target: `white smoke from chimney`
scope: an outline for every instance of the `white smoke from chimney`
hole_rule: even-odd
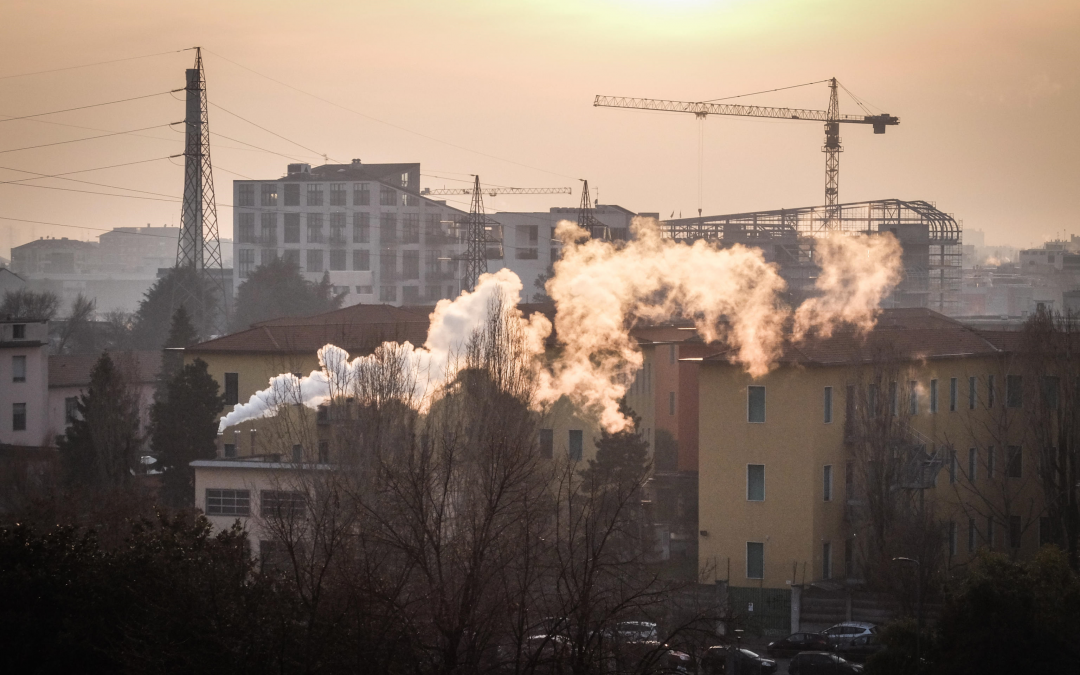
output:
[[[891,233],[875,235],[835,233],[818,239],[815,243],[815,257],[821,269],[815,285],[820,294],[803,302],[795,312],[793,336],[796,341],[801,340],[814,328],[821,337],[829,337],[841,323],[853,324],[860,331],[866,332],[872,329],[880,312],[881,302],[901,279],[901,245]]]
[[[267,388],[258,392],[221,419],[218,431],[247,420],[274,415],[282,406],[299,403],[314,409],[335,395],[348,392],[366,367],[374,367],[377,362],[388,359],[398,361],[402,372],[408,373],[413,383],[413,401],[422,409],[426,407],[433,392],[456,374],[460,355],[468,340],[485,325],[493,302],[500,300],[510,307],[517,307],[523,286],[519,278],[510,270],[502,269],[495,273],[482,275],[474,292],[463,292],[454,300],[441,299],[430,316],[430,327],[423,347],[416,348],[409,343],[385,343],[378,348],[378,353],[351,359],[345,350],[329,343],[318,350],[319,368],[303,378],[287,373],[271,378]],[[551,330],[551,323],[539,313],[527,319],[517,312],[526,341],[525,352],[535,362],[543,352],[545,339]]]

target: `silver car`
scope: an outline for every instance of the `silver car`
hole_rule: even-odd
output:
[[[834,625],[821,632],[827,636],[830,650],[835,650],[839,647],[850,645],[855,638],[866,635],[871,635],[876,634],[877,628],[875,624],[863,622],[844,622]]]

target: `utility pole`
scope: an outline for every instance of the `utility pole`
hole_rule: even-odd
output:
[[[465,257],[465,275],[463,281],[463,290],[474,291],[480,275],[488,272],[487,261],[487,221],[483,205],[479,176],[475,175],[470,211],[467,223],[467,249]]]
[[[185,161],[185,179],[176,266],[177,270],[190,270],[194,274],[182,274],[177,277],[178,285],[173,288],[173,306],[186,305],[192,314],[199,329],[208,328],[215,333],[225,332],[226,305],[212,169],[209,147],[208,102],[201,48],[195,47],[196,55],[195,68],[186,70]]]

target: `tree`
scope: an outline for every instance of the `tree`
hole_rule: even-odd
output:
[[[171,380],[183,367],[183,353],[176,348],[185,348],[198,341],[198,336],[187,309],[181,304],[173,314],[168,336],[163,346],[164,350],[157,391],[157,398],[162,399],[167,393],[167,389]]]
[[[56,350],[58,354],[71,353],[91,353],[96,351],[96,332],[92,322],[96,308],[96,301],[79,292],[72,305],[72,309],[60,328]]]
[[[160,350],[167,340],[173,314],[177,305],[185,306],[199,336],[211,335],[215,314],[220,310],[216,302],[216,294],[208,281],[190,268],[178,267],[170,269],[166,275],[154,283],[144,296],[135,315],[131,333],[134,348],[145,350]],[[201,294],[207,308],[204,315],[200,317],[193,306],[186,306],[186,301],[191,289]]]
[[[57,295],[50,291],[35,291],[22,288],[12,291],[5,292],[3,301],[0,305],[0,317],[8,317],[12,319],[36,321],[49,321],[55,316],[60,304]]]
[[[600,438],[595,441],[597,450],[595,459],[589,459],[587,467],[580,472],[582,476],[588,484],[599,487],[614,484],[620,485],[642,481],[650,469],[648,454],[649,444],[638,430],[640,419],[627,405],[624,398],[619,405],[620,413],[632,421],[632,425],[618,432],[613,433],[602,429]]]
[[[224,407],[217,382],[209,375],[206,363],[199,358],[194,363],[183,366],[167,383],[167,395],[155,402],[151,410],[151,448],[163,470],[163,499],[174,507],[189,507],[193,505],[194,491],[194,471],[188,464],[197,459],[212,459],[216,453],[217,417]]]
[[[256,268],[237,290],[236,311],[232,318],[232,330],[242,330],[257,322],[282,317],[307,315],[337,309],[344,297],[335,295],[327,273],[319,284],[304,280],[297,264],[281,259],[275,259]]]
[[[91,372],[90,383],[86,393],[80,396],[77,405],[78,415],[65,434],[58,439],[61,460],[69,485],[81,484],[102,488],[112,488],[127,484],[136,465],[138,448],[140,444],[137,396],[127,384],[107,351],[99,358]]]

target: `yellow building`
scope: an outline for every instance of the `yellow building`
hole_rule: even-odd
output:
[[[947,568],[963,565],[981,545],[1016,553],[1035,550],[1046,533],[1039,532],[1043,512],[1039,497],[1038,454],[1022,412],[1036,400],[1030,375],[1026,383],[1011,353],[1020,333],[981,333],[927,309],[885,310],[873,332],[864,337],[847,328],[826,339],[813,337],[797,344],[786,343],[778,365],[767,375],[754,380],[721,352],[703,358],[699,372],[699,564],[701,582],[725,581],[732,587],[785,589],[830,579],[859,584],[865,572],[885,468],[893,466],[891,494],[910,499],[942,526],[940,548]]]

